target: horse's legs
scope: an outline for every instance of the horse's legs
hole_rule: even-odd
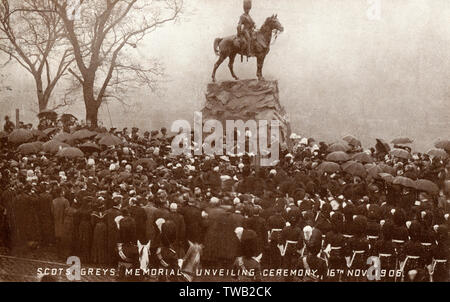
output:
[[[229,64],[228,64],[231,74],[235,80],[236,80],[240,79],[235,75],[233,68],[236,55],[236,53],[229,55]]]
[[[265,58],[265,56],[260,56],[262,57],[257,57],[257,74],[258,80],[264,80],[264,78],[262,74],[262,70]]]
[[[215,76],[216,72],[218,68],[223,62],[225,59],[227,57],[221,54],[217,62],[215,63],[212,75],[212,81],[214,82],[216,81]]]

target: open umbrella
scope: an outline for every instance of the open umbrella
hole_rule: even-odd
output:
[[[372,163],[368,163],[364,164],[364,166],[366,169],[367,170],[377,165],[378,164]]]
[[[113,135],[106,135],[102,137],[99,142],[100,145],[111,146],[119,145],[122,144],[122,140],[118,137]]]
[[[37,115],[39,119],[45,118],[53,121],[57,119],[57,114],[56,112],[52,110],[47,109],[38,113]]]
[[[343,170],[344,171],[354,176],[358,176],[365,177],[367,174],[367,172],[363,164],[360,163],[355,161],[350,161],[341,165],[341,166]]]
[[[382,169],[384,173],[388,173],[392,175],[395,175],[396,172],[395,168],[384,163],[381,163],[377,165]]]
[[[343,142],[344,143],[334,143],[329,146],[327,150],[330,152],[334,152],[339,151],[345,152],[349,150],[351,150],[350,149],[349,145]]]
[[[317,170],[323,174],[324,173],[332,173],[340,171],[341,169],[340,165],[334,162],[324,161],[317,167]]]
[[[90,131],[86,129],[82,129],[73,133],[72,136],[74,140],[81,140],[94,137],[99,133],[91,131]]]
[[[69,147],[59,150],[58,153],[55,155],[59,157],[70,158],[76,158],[83,157],[84,155],[84,154],[80,149],[72,147]]]
[[[361,153],[357,153],[352,156],[352,159],[359,162],[364,163],[370,163],[374,162],[374,160],[370,155],[365,152],[359,152]]]
[[[393,184],[401,185],[405,187],[412,188],[416,188],[416,185],[415,181],[407,177],[401,176],[395,176],[393,182]]]
[[[39,151],[42,151],[43,146],[44,142],[40,141],[37,141],[30,143],[35,146]]]
[[[399,148],[395,148],[390,151],[390,154],[396,157],[404,159],[409,159],[411,155],[410,154],[407,150],[401,149]]]
[[[64,132],[55,136],[53,139],[54,140],[60,141],[68,144],[72,144],[72,143],[74,139],[72,135],[68,133]]]
[[[8,138],[9,142],[16,144],[20,144],[28,142],[32,140],[33,139],[33,135],[31,131],[30,130],[22,129],[15,129],[9,134]]]
[[[349,166],[353,164],[357,163],[357,162],[353,160],[350,160],[341,164],[341,168],[344,170],[345,169]]]
[[[394,176],[388,173],[379,173],[379,177],[385,181],[389,183],[392,183],[394,179]]]
[[[66,123],[72,121],[77,121],[78,119],[74,116],[71,114],[62,114],[60,120],[64,123]]]
[[[420,179],[415,181],[415,188],[419,191],[424,191],[430,193],[438,193],[439,191],[439,187],[433,182],[429,180],[424,179]]]
[[[143,158],[134,162],[134,166],[136,167],[136,166],[140,165],[147,168],[147,169],[152,170],[156,168],[157,166],[157,164],[153,159],[149,158]]]
[[[53,128],[48,128],[43,130],[43,132],[47,135],[49,135],[59,130],[58,128],[52,127]]]
[[[326,159],[327,161],[340,162],[348,161],[350,158],[350,156],[346,153],[342,151],[336,151],[327,155]]]
[[[108,132],[100,132],[102,133],[97,133],[97,135],[95,137],[96,140],[99,140],[104,137],[114,135]]]
[[[23,155],[34,154],[39,152],[42,150],[36,144],[32,143],[24,143],[17,148],[17,151],[21,153]]]
[[[375,146],[378,152],[387,153],[390,151],[390,147],[388,143],[385,140],[377,138],[376,140],[376,144]]]
[[[78,148],[84,152],[89,153],[97,152],[101,151],[101,147],[94,143],[85,143],[81,145]]]
[[[42,150],[47,153],[54,154],[56,154],[60,149],[69,147],[71,146],[67,144],[59,141],[53,140],[47,142],[42,145]]]
[[[368,174],[369,175],[373,178],[379,178],[379,174],[382,173],[383,173],[383,171],[378,165],[372,164],[367,164],[372,166],[368,167],[366,164],[365,167]]]
[[[344,137],[341,139],[345,141],[349,144],[353,146],[357,147],[362,145],[360,140],[359,140],[355,137],[352,135],[348,135]]]
[[[439,140],[435,143],[435,147],[438,148],[443,149],[447,151],[450,151],[450,140]]]
[[[391,141],[392,144],[409,144],[413,143],[413,139],[412,141],[411,139],[404,137],[400,138],[397,138]]]
[[[35,138],[39,139],[43,139],[47,137],[47,134],[44,132],[36,129],[32,129],[34,130],[31,130],[31,132]]]
[[[429,150],[428,149],[427,154],[433,157],[436,157],[444,159],[448,157],[448,155],[446,151],[442,149],[433,148]]]

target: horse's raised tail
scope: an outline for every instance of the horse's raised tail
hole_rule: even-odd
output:
[[[219,46],[220,42],[224,39],[220,38],[216,38],[214,42],[214,51],[217,56],[221,55],[220,54],[219,50]]]

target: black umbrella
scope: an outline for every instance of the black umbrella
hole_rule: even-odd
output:
[[[407,177],[401,176],[395,176],[393,180],[393,184],[396,184],[401,185],[405,187],[414,188],[415,190],[416,186],[416,185],[415,181]]]
[[[407,150],[396,148],[392,149],[390,152],[391,156],[392,155],[399,158],[408,159],[412,156],[411,155]]]
[[[390,147],[388,143],[385,140],[381,139],[376,139],[376,143],[377,142],[375,146],[378,152],[387,153],[390,151]]]
[[[55,140],[67,143],[67,144],[71,144],[74,140],[73,136],[71,134],[64,132],[57,135],[52,139]]]
[[[350,161],[341,165],[341,166],[343,170],[344,171],[354,176],[358,176],[365,177],[367,174],[367,172],[363,164],[360,163],[355,161]]]
[[[392,144],[409,144],[413,143],[413,140],[410,139],[406,137],[401,137],[403,138],[397,138],[391,141]]]
[[[63,148],[69,147],[71,146],[67,144],[56,140],[52,140],[52,141],[45,142],[42,147],[43,151],[48,152],[46,153],[56,154],[59,150]]]
[[[80,149],[71,147],[67,147],[60,150],[59,149],[58,153],[55,155],[59,157],[70,158],[74,158],[83,157],[84,155],[84,154]]]
[[[112,135],[106,135],[102,137],[99,142],[100,145],[111,146],[119,145],[123,143],[122,141],[119,137]]]
[[[348,161],[350,158],[350,156],[346,153],[342,151],[336,151],[327,155],[326,160],[328,161],[337,162],[341,162]]]
[[[11,143],[18,144],[25,143],[30,141],[33,139],[33,135],[31,131],[30,130],[22,129],[16,129],[9,134],[8,139]]]
[[[438,185],[431,181],[426,179],[420,179],[415,181],[416,187],[416,189],[420,191],[424,191],[430,193],[437,193],[439,192],[439,188]]]
[[[348,135],[342,138],[342,139],[348,143],[349,144],[353,146],[357,147],[361,146],[361,141],[357,139],[357,138],[352,135]]]
[[[44,139],[48,136],[47,135],[45,132],[38,130],[35,129],[31,130],[31,131],[34,137],[38,139],[39,140]]]
[[[59,130],[60,129],[56,128],[52,127],[53,128],[48,128],[43,130],[42,132],[46,134],[47,135],[49,135]]]
[[[78,148],[84,152],[89,153],[97,152],[101,151],[101,149],[97,144],[93,143],[87,143],[80,145]]]
[[[450,151],[450,140],[439,140],[435,143],[435,147],[438,148],[443,149],[447,151]]]
[[[18,147],[17,151],[24,155],[33,154],[37,153],[41,150],[38,145],[37,145],[33,143],[24,143]]]
[[[52,110],[47,109],[38,113],[37,115],[39,119],[43,119],[44,118],[54,121],[57,119],[57,114],[56,112]]]
[[[340,165],[334,162],[324,161],[326,162],[322,162],[317,168],[322,174],[326,172],[328,173],[332,173],[337,172],[341,170]]]
[[[359,152],[361,153],[357,153],[352,156],[352,159],[362,163],[370,163],[374,162],[374,160],[370,155],[365,152]]]
[[[333,143],[333,144],[329,146],[327,150],[330,152],[336,152],[338,151],[345,152],[349,150],[350,150],[350,148],[347,142],[336,142],[338,143]]]
[[[91,131],[90,131],[86,129],[82,129],[77,131],[72,134],[72,138],[76,140],[81,140],[94,137],[99,133]]]

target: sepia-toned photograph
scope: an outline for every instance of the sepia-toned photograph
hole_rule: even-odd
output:
[[[450,282],[450,223],[450,0],[0,0],[0,282],[182,282],[176,296],[205,298],[246,296],[273,297],[272,284],[288,282],[422,282]],[[188,283],[237,283],[218,290],[192,287]],[[261,287],[245,287],[243,282],[261,283]]]

